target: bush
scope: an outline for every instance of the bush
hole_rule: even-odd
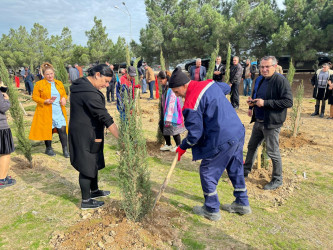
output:
[[[146,143],[142,130],[142,123],[139,114],[140,107],[135,108],[135,102],[131,99],[132,91],[130,87],[129,92],[123,92],[123,103],[125,103],[125,116],[121,116],[119,130],[120,135],[119,142],[119,147],[120,155],[118,173],[118,182],[121,190],[122,198],[122,207],[126,214],[127,218],[134,221],[138,221],[151,211],[153,202],[150,179],[150,174],[148,170]]]
[[[301,123],[301,116],[302,106],[304,94],[304,89],[303,80],[300,85],[297,87],[295,101],[294,99],[294,104],[292,108],[291,115],[291,132],[293,137],[296,137],[298,133]]]
[[[20,103],[18,99],[18,92],[16,88],[14,86],[13,82],[9,77],[7,69],[3,61],[2,57],[0,57],[0,76],[5,85],[8,87],[8,94],[10,98],[11,105],[10,109],[10,113],[15,122],[15,127],[19,146],[23,152],[25,158],[29,161],[31,166],[32,159],[31,150],[31,146],[30,142],[27,137],[26,139],[25,132],[25,127],[24,123],[23,112],[20,106]]]
[[[229,83],[230,77],[230,68],[231,52],[231,46],[229,42],[228,47],[227,53],[226,64],[225,80],[226,83]]]

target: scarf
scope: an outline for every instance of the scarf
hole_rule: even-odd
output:
[[[177,126],[182,124],[183,123],[182,110],[180,103],[178,99],[170,87],[167,92],[164,110],[165,110],[164,119],[164,123],[166,127],[173,126]]]

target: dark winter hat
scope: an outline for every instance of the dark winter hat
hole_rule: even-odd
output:
[[[136,73],[136,68],[133,66],[129,66],[128,69],[128,74],[133,77],[134,76],[138,75]]]
[[[173,72],[170,78],[169,83],[169,87],[171,88],[175,88],[186,84],[190,82],[190,78],[184,73],[182,71],[181,67],[177,67]]]

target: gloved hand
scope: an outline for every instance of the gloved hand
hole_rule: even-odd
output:
[[[180,161],[181,157],[186,151],[186,150],[181,149],[179,145],[177,149],[176,148],[176,153],[178,153],[178,161]]]

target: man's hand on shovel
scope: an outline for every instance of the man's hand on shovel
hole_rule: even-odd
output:
[[[180,161],[181,157],[186,151],[186,150],[181,149],[179,145],[177,149],[176,148],[176,153],[178,153],[178,161]]]

